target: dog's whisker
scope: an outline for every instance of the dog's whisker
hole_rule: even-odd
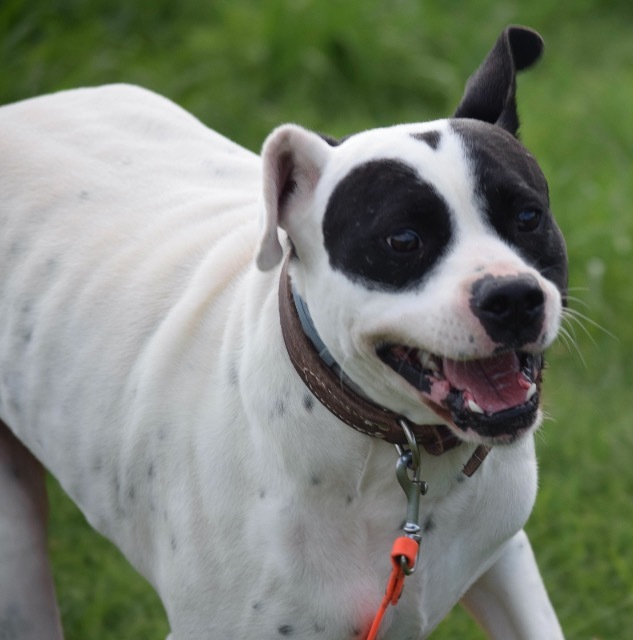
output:
[[[535,433],[534,435],[535,439],[536,439],[546,445],[548,444],[547,440],[546,435],[543,430],[544,429],[538,429]]]
[[[579,346],[573,327],[565,327],[561,326],[559,330],[558,338],[565,346],[570,353],[576,353],[585,369],[589,369],[587,363]]]
[[[585,300],[579,297],[575,296],[567,295],[567,301],[569,302],[573,302],[574,304],[578,304],[588,309],[590,308],[590,304]]]
[[[568,308],[563,311],[563,317],[570,321],[574,321],[577,325],[581,327],[588,337],[590,337],[590,333],[584,325],[585,322],[609,337],[618,340],[618,337],[603,326],[585,314],[576,309]]]

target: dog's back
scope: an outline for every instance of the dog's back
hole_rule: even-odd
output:
[[[113,514],[120,509],[117,495],[124,483],[125,461],[135,455],[134,442],[142,439],[129,425],[138,424],[132,407],[139,392],[135,385],[151,376],[134,374],[146,365],[158,376],[171,376],[195,347],[202,306],[208,306],[250,264],[256,238],[260,158],[210,130],[172,103],[152,93],[120,84],[108,87],[64,92],[0,108],[0,267],[2,296],[0,306],[0,416],[59,481],[100,531],[113,535]],[[165,368],[141,364],[157,354],[170,364]],[[220,336],[206,333],[204,348],[213,353]],[[214,313],[220,323],[225,312],[219,304]]]

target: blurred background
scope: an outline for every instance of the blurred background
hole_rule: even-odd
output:
[[[115,82],[137,83],[169,97],[214,129],[256,151],[271,128],[288,120],[337,136],[371,127],[450,116],[459,100],[465,80],[477,67],[505,25],[516,22],[534,27],[546,38],[546,53],[541,65],[519,78],[518,97],[523,141],[538,158],[550,182],[552,208],[567,239],[570,262],[570,310],[565,337],[551,349],[544,392],[548,419],[538,437],[541,488],[528,529],[545,579],[568,638],[609,640],[631,638],[633,613],[633,418],[629,412],[633,394],[633,4],[628,0],[534,0],[530,2],[482,0],[349,0],[342,2],[307,0],[151,0],[0,0],[0,104],[72,87]],[[52,480],[51,548],[67,640],[159,639],[167,634],[166,620],[156,597],[110,545],[91,531]],[[458,608],[431,637],[435,639],[484,637]]]

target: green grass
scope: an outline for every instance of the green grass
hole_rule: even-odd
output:
[[[542,487],[528,529],[553,600],[569,639],[625,640],[633,627],[633,428],[628,406],[633,390],[633,182],[631,172],[633,149],[633,5],[622,1],[578,0],[573,3],[535,0],[526,8],[518,2],[399,1],[318,2],[314,0],[233,1],[159,0],[144,4],[117,0],[2,0],[0,11],[0,103],[64,88],[117,81],[136,82],[169,96],[217,130],[252,149],[258,149],[269,129],[284,121],[295,121],[336,135],[393,122],[432,119],[450,114],[460,97],[463,84],[506,23],[527,23],[542,32],[547,44],[545,61],[518,82],[524,141],[540,160],[550,183],[553,208],[568,241],[572,307],[588,318],[568,325],[574,345],[557,344],[551,352],[545,397],[550,419],[538,439]],[[52,482],[51,546],[67,639],[162,638],[168,631],[156,596],[105,541],[89,531],[79,515]],[[484,637],[458,610],[432,636],[436,639]]]

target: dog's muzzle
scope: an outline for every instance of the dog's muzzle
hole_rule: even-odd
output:
[[[531,274],[516,276],[485,276],[473,284],[470,305],[471,310],[496,347],[495,353],[485,358],[456,360],[406,345],[397,344],[381,345],[376,354],[391,368],[419,391],[427,404],[441,415],[450,414],[450,423],[463,432],[471,432],[494,443],[508,443],[519,437],[536,423],[543,366],[543,355],[532,350],[542,332],[545,319],[545,296],[536,279]]]

